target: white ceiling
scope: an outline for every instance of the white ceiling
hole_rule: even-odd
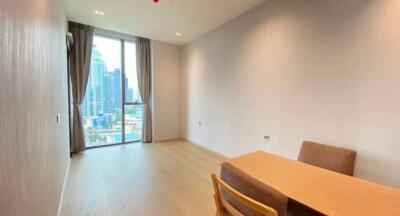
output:
[[[68,19],[71,21],[92,25],[96,27],[133,35],[141,36],[176,44],[183,44],[211,30],[244,12],[265,1],[266,0],[161,0],[156,4],[151,0],[64,0],[64,4]],[[103,16],[97,15],[93,12],[97,10],[105,13]],[[182,33],[181,38],[175,35],[176,31]]]

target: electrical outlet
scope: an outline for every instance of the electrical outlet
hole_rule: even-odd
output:
[[[271,139],[271,136],[269,135],[264,135],[264,141],[267,143],[269,143]]]
[[[61,115],[59,112],[56,117],[56,122],[59,123],[60,123],[61,119]]]
[[[199,121],[198,124],[200,127],[202,125],[202,121]]]

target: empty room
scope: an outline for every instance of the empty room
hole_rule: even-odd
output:
[[[80,0],[0,0],[0,216],[324,216],[400,216],[400,0]]]

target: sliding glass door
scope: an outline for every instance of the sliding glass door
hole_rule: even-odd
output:
[[[120,39],[96,35],[93,42],[93,46],[90,72],[84,100],[82,107],[82,111],[86,142],[88,148],[93,147],[139,141],[141,138],[142,113],[143,113],[138,86],[136,70],[136,54],[135,43],[133,42]]]

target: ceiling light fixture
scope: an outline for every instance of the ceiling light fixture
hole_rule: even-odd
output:
[[[178,32],[176,32],[175,35],[179,37],[183,36],[182,35],[182,33]]]
[[[103,16],[104,14],[104,12],[96,10],[94,12],[95,14]]]

